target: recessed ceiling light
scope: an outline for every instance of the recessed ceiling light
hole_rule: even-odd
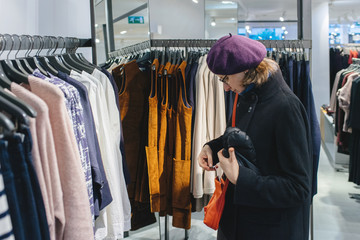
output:
[[[233,4],[235,2],[229,1],[222,1],[223,4]]]
[[[124,34],[128,32],[125,30],[123,31],[121,31],[120,34]]]
[[[198,4],[198,0],[192,0],[193,2]]]
[[[280,17],[279,20],[283,22],[284,21],[284,17]]]

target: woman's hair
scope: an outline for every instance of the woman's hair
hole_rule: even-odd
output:
[[[279,68],[279,65],[274,61],[268,58],[264,58],[263,60],[257,67],[249,69],[247,73],[245,73],[245,77],[243,81],[242,82],[244,86],[246,86],[252,83],[253,83],[257,86],[264,84],[267,80],[270,72],[271,75],[275,73]]]

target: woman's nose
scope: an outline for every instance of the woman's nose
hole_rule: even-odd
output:
[[[223,83],[223,87],[225,91],[230,91],[231,89],[229,85],[225,83]]]

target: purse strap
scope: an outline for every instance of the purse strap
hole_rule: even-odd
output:
[[[232,127],[235,127],[236,114],[237,104],[239,94],[236,93],[233,106],[232,121]]]

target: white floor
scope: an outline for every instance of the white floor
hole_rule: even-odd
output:
[[[314,236],[313,240],[360,240],[360,200],[350,198],[349,193],[353,193],[360,194],[360,188],[352,183],[348,182],[348,173],[335,171],[329,162],[324,151],[321,149],[318,177],[318,193],[314,198],[313,206],[314,224]],[[192,216],[192,227],[188,232],[190,240],[211,240],[216,239],[216,232],[203,224],[203,212],[201,213],[194,213]],[[155,223],[145,228],[135,231],[131,231],[130,235],[127,239],[145,240],[152,239],[160,239],[159,234],[159,224]],[[170,228],[169,235],[169,239],[174,240],[185,239],[185,230],[171,227],[171,217],[169,217]],[[163,216],[160,220],[162,233],[162,239],[165,239],[164,234],[165,222]]]

